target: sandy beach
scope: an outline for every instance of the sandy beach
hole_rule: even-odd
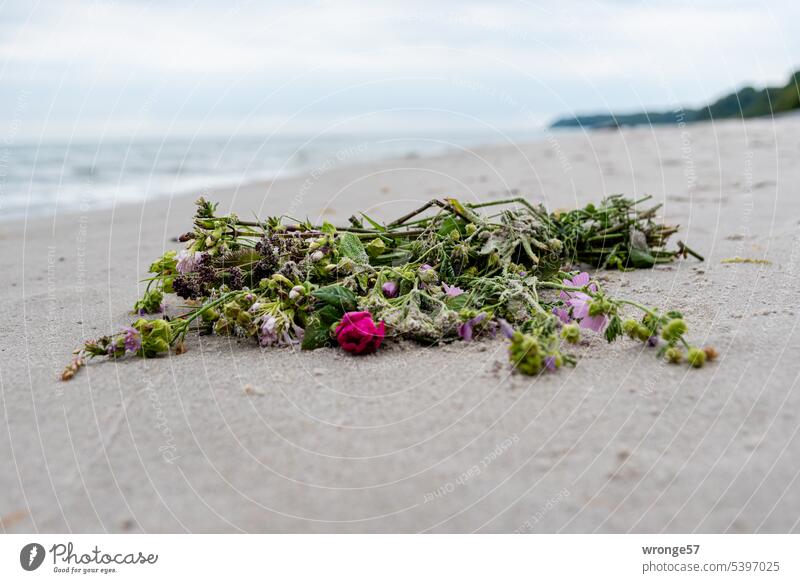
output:
[[[241,216],[290,214],[341,223],[358,210],[386,218],[443,194],[469,201],[523,196],[552,208],[572,208],[614,193],[654,195],[667,220],[682,225],[678,237],[706,256],[704,263],[691,259],[649,270],[597,274],[612,293],[685,313],[693,341],[715,345],[720,360],[698,371],[665,365],[637,344],[623,340],[607,347],[600,336],[577,348],[578,366],[536,379],[510,374],[504,342],[497,340],[428,348],[393,342],[372,356],[352,357],[332,348],[311,352],[258,348],[254,343],[214,337],[190,338],[187,354],[146,361],[94,362],[68,384],[56,377],[81,341],[126,326],[149,264],[190,227],[194,196],[58,215],[54,218],[0,222],[0,393],[3,415],[0,450],[0,521],[4,532],[787,532],[800,530],[800,441],[798,239],[800,224],[800,117],[778,119],[549,135],[538,143],[477,148],[435,158],[408,158],[368,165],[348,165],[346,151],[306,176],[207,194]],[[722,263],[736,256],[770,263]]]

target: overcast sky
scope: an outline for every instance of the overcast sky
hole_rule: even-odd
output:
[[[0,136],[20,140],[60,137],[141,136],[316,131],[321,127],[342,131],[429,128],[475,128],[483,125],[511,129],[532,128],[564,113],[669,108],[678,104],[695,105],[747,83],[783,84],[793,68],[800,67],[800,4],[797,0],[508,2],[435,1],[362,2],[181,2],[175,1],[131,2],[0,0]]]

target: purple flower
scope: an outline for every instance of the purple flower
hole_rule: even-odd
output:
[[[658,345],[659,341],[658,337],[656,336],[650,336],[647,341],[648,346],[652,347],[656,347]]]
[[[432,268],[433,267],[428,264],[424,264],[420,266],[419,269],[421,272],[425,272],[432,269]]]
[[[566,286],[570,287],[581,288],[588,285],[591,278],[587,272],[581,272],[570,280],[568,279],[563,280],[562,283]],[[591,291],[597,291],[597,286],[593,283],[587,288]],[[560,297],[565,298],[565,294],[574,293],[577,292],[562,292]]]
[[[292,328],[294,332],[294,338],[290,335],[288,330],[285,330],[282,334],[281,339],[279,343],[289,346],[294,345],[301,343],[304,337],[304,329],[300,327],[295,324],[292,324]]]
[[[590,296],[583,292],[575,291],[562,291],[560,297],[570,309],[569,311],[557,308],[552,311],[566,324],[572,319],[579,321],[581,328],[590,329],[596,332],[601,332],[607,323],[607,318],[605,315],[589,316],[589,305],[592,299]],[[581,272],[570,280],[566,279],[562,281],[565,286],[580,288],[587,286],[590,291],[597,291],[597,287],[594,283],[589,284],[590,278],[589,274],[585,272]]]
[[[571,319],[568,310],[561,308],[553,308],[552,313],[558,317],[562,323],[566,324],[570,323]]]
[[[473,337],[473,328],[480,323],[486,318],[486,313],[482,312],[459,326],[458,331],[459,336],[466,342],[472,341]]]
[[[304,329],[291,322],[283,331],[276,317],[269,315],[264,315],[258,336],[259,343],[261,347],[278,346],[288,346],[295,345],[301,342],[304,336]],[[290,334],[290,326],[293,333],[294,334]]]
[[[184,249],[179,252],[177,256],[177,261],[176,268],[179,273],[184,274],[193,271],[197,264],[202,261],[202,252],[190,252]]]
[[[544,358],[544,364],[546,369],[551,372],[555,372],[557,370],[556,357],[551,355],[549,355]]]
[[[389,298],[393,298],[397,297],[399,289],[397,282],[393,281],[386,281],[382,286],[382,290],[385,297]]]
[[[375,352],[380,346],[385,336],[385,323],[381,322],[376,326],[369,311],[365,311],[345,313],[335,332],[338,344],[346,351],[355,354],[365,354]]]
[[[277,344],[278,340],[278,335],[275,329],[276,328],[277,320],[274,316],[265,316],[262,321],[259,337],[259,344],[263,347],[271,346]]]
[[[448,297],[457,297],[465,292],[464,290],[456,286],[451,286],[446,283],[442,283],[443,288],[445,292]]]
[[[502,318],[498,318],[499,325],[501,330],[503,334],[506,338],[511,339],[514,333],[514,329],[506,320]]]
[[[132,353],[138,352],[141,348],[141,333],[136,328],[130,327],[123,328],[124,334],[124,342],[125,350]]]

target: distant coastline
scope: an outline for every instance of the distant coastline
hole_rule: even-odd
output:
[[[602,114],[582,115],[560,118],[551,124],[550,128],[572,128],[579,127],[591,129],[610,128],[641,125],[661,125],[697,122],[720,119],[765,117],[800,109],[800,71],[796,71],[790,78],[787,84],[781,87],[767,87],[759,89],[748,86],[697,109],[685,109],[669,111],[643,112],[624,114]]]

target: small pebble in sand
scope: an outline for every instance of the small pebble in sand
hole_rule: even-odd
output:
[[[248,383],[243,386],[243,394],[250,396],[264,396],[265,392],[251,384]]]

